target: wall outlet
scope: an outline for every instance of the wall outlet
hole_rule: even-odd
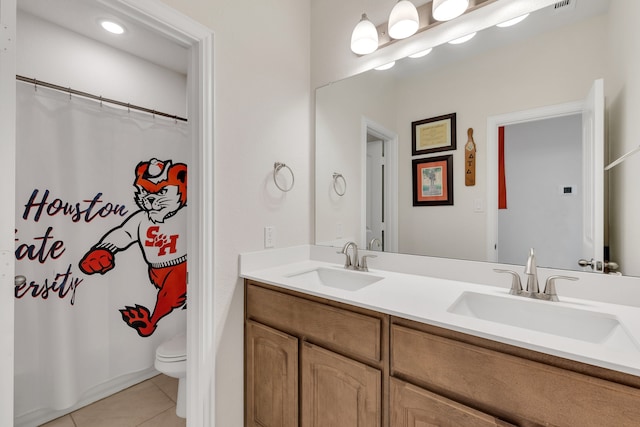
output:
[[[273,226],[266,226],[264,229],[264,247],[267,248],[274,248],[275,246],[275,227]]]

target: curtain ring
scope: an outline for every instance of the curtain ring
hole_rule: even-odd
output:
[[[278,189],[279,189],[284,192],[288,192],[289,191],[293,188],[295,181],[295,177],[293,172],[290,167],[283,163],[277,162],[274,165],[273,178],[274,182]],[[287,169],[291,175],[291,185],[287,188],[283,188],[277,181],[277,176],[281,169],[283,169],[283,168]]]
[[[346,192],[347,185],[346,180],[342,174],[335,172],[333,174],[333,186],[334,190],[338,196],[343,196]],[[342,192],[339,191],[337,186],[340,179],[341,179],[343,183],[343,187]]]

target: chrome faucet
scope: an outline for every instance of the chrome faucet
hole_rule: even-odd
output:
[[[377,237],[376,239],[375,237],[371,239],[368,245],[368,250],[373,250],[375,245],[376,245],[376,243],[378,248],[382,248],[381,242]]]
[[[337,252],[344,254],[346,258],[344,268],[349,269],[357,269],[355,268],[358,264],[358,252],[357,243],[350,241],[345,244],[340,252]],[[349,248],[353,248],[353,252],[352,256],[349,255]]]
[[[344,254],[346,258],[344,268],[359,271],[368,271],[368,267],[367,265],[366,258],[375,258],[377,255],[363,255],[360,261],[358,255],[358,248],[356,242],[349,241],[343,246],[342,250],[336,253]],[[352,248],[352,255],[349,254],[349,248]]]
[[[555,280],[562,279],[574,281],[579,279],[576,277],[558,275],[549,277],[546,279],[544,291],[540,292],[538,283],[537,268],[534,250],[535,249],[531,248],[524,272],[527,279],[526,290],[523,290],[519,275],[515,272],[510,270],[494,269],[495,272],[502,273],[506,273],[512,275],[512,281],[511,288],[509,292],[512,295],[522,296],[537,299],[552,301],[559,301],[555,285]]]
[[[526,292],[533,294],[539,294],[539,287],[537,273],[537,267],[534,250],[535,249],[531,248],[524,272],[527,278],[526,287]]]

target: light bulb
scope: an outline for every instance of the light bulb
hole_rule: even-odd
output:
[[[461,44],[466,42],[472,39],[476,34],[476,32],[472,32],[474,33],[471,33],[453,40],[452,40],[447,43],[454,44]]]
[[[395,65],[395,61],[388,63],[375,68],[375,70],[382,71],[387,70],[391,68]]]
[[[509,27],[515,25],[519,23],[529,16],[528,12],[527,14],[508,20],[496,25],[498,27]]]
[[[469,5],[469,0],[433,0],[432,5],[432,17],[438,21],[447,21],[455,18],[461,15],[465,12]]]
[[[407,56],[410,58],[411,58],[415,59],[423,57],[429,54],[432,50],[432,48],[428,48],[428,49],[420,51],[410,55]]]
[[[102,28],[111,33],[116,34],[123,34],[125,30],[122,26],[112,21],[104,20],[99,23],[102,27]]]
[[[414,4],[407,0],[399,0],[390,13],[388,25],[388,33],[391,38],[396,39],[404,39],[416,33],[419,27],[419,19],[417,10]]]
[[[351,50],[358,55],[365,55],[374,52],[378,47],[378,33],[374,24],[368,19],[366,14],[362,14],[362,17],[360,21],[356,26],[353,31],[351,39]]]

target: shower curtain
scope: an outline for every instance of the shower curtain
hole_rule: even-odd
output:
[[[16,425],[35,425],[152,376],[156,348],[162,341],[186,330],[186,174],[189,151],[188,127],[185,123],[127,110],[25,83],[17,83],[16,274],[26,276],[26,283],[15,288],[15,403]]]

